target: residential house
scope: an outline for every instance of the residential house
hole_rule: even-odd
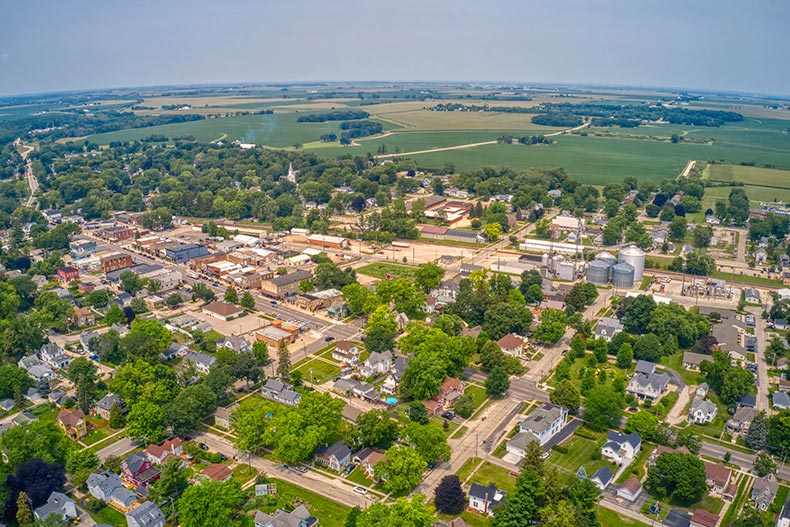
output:
[[[707,395],[710,389],[708,383],[704,382],[697,387],[696,392],[695,392],[697,397],[701,398],[705,398]]]
[[[690,520],[690,527],[717,527],[719,520],[719,516],[706,510],[696,509],[693,513]]]
[[[447,377],[439,389],[439,397],[444,406],[450,406],[456,402],[465,392],[465,384],[462,380],[455,378]]]
[[[145,452],[147,458],[155,465],[159,465],[165,462],[169,456],[181,457],[183,453],[183,441],[177,437],[166,440],[160,445],[155,444],[149,445]]]
[[[696,397],[692,402],[689,411],[688,419],[690,423],[700,424],[711,423],[717,414],[717,406],[711,401]]]
[[[619,466],[625,463],[629,463],[641,449],[641,438],[638,433],[624,434],[614,431],[610,431],[607,437],[607,441],[603,446],[601,451],[604,458]]]
[[[632,502],[641,494],[642,490],[641,482],[637,478],[633,477],[623,482],[617,490],[617,496]]]
[[[2,410],[6,412],[10,412],[16,405],[16,402],[12,399],[5,399],[7,400],[0,401],[0,410]]]
[[[74,439],[80,439],[88,435],[86,416],[82,410],[78,408],[71,411],[64,408],[57,414],[56,422],[61,429]]]
[[[759,412],[755,409],[750,407],[739,407],[735,412],[732,418],[727,421],[726,426],[727,431],[734,434],[745,435],[748,431],[752,421]]]
[[[197,476],[198,478],[209,479],[219,482],[225,482],[231,479],[233,472],[227,465],[220,463],[210,465],[201,471]]]
[[[746,394],[742,396],[737,400],[737,406],[740,407],[756,408],[757,399],[755,395],[751,394]]]
[[[373,377],[388,372],[392,366],[392,354],[389,350],[384,352],[371,352],[370,356],[366,359],[360,369],[360,373],[365,377]]]
[[[721,463],[714,463],[703,460],[705,467],[706,481],[711,491],[719,494],[723,493],[730,481],[732,470]]]
[[[360,351],[357,345],[349,341],[338,341],[335,347],[332,351],[332,358],[342,363],[357,364],[360,357]]]
[[[73,521],[79,518],[80,512],[77,508],[75,502],[63,493],[54,491],[50,494],[45,504],[39,507],[34,510],[34,517],[42,521],[46,520],[51,515],[55,515],[63,520],[67,522]]]
[[[766,511],[773,502],[779,489],[779,484],[778,482],[773,474],[769,474],[763,477],[756,478],[752,487],[751,496],[750,498],[757,510]]]
[[[623,325],[618,319],[610,317],[604,317],[599,321],[594,330],[594,334],[595,338],[602,338],[608,342],[612,340],[616,334],[623,330]]]
[[[99,338],[99,334],[94,331],[90,330],[86,330],[81,333],[79,339],[80,344],[84,352],[88,353],[92,353],[91,346],[91,342],[95,339]]]
[[[125,402],[119,396],[109,393],[103,397],[103,398],[96,402],[91,410],[91,413],[100,417],[106,420],[110,420],[110,414],[112,406],[115,405],[123,412],[126,408]]]
[[[188,351],[185,356],[185,360],[192,364],[197,372],[204,374],[208,374],[211,368],[216,363],[216,359],[215,357],[202,352]]]
[[[469,499],[468,507],[477,512],[493,516],[495,508],[505,501],[506,493],[492,484],[488,486],[483,486],[473,482],[468,493]]]
[[[228,406],[217,408],[214,414],[214,420],[215,424],[227,430],[232,430],[231,413],[238,407],[238,403],[234,403]]]
[[[536,441],[542,446],[544,445],[566,425],[568,414],[568,410],[563,407],[548,403],[546,403],[535,410],[525,419],[519,425],[520,430],[506,445],[507,451],[523,457],[525,454],[527,445],[532,441]]]
[[[318,519],[310,514],[307,508],[302,504],[292,511],[288,512],[278,509],[272,514],[266,514],[257,510],[254,517],[254,527],[312,527],[318,524]]]
[[[786,392],[782,391],[777,391],[772,394],[772,404],[774,408],[778,410],[782,410],[790,408],[790,397]]]
[[[261,389],[261,393],[265,398],[290,406],[296,406],[301,399],[301,394],[293,390],[293,386],[270,378]]]
[[[362,458],[362,467],[368,478],[374,481],[378,479],[375,475],[375,466],[385,458],[383,453],[372,451],[366,458]]]
[[[497,341],[497,343],[502,351],[505,354],[519,358],[522,356],[525,345],[523,338],[513,333],[511,333],[504,336]]]
[[[231,336],[233,335],[222,338],[222,340],[218,342],[219,346],[233,351],[237,353],[245,353],[251,351],[251,345],[249,341],[242,336]]]
[[[50,392],[47,396],[47,398],[50,402],[54,403],[59,406],[62,406],[67,398],[66,392],[62,390],[55,390]]]
[[[758,290],[754,288],[746,288],[743,290],[744,302],[751,304],[761,304],[761,296]]]
[[[670,378],[666,373],[660,372],[655,372],[648,375],[641,373],[635,373],[632,377],[625,392],[634,394],[638,399],[643,400],[648,399],[655,402],[667,391],[667,386],[669,382]]]
[[[55,279],[60,282],[67,284],[74,280],[79,280],[79,272],[77,268],[72,267],[68,266],[69,267],[62,267],[57,269],[55,275]]]
[[[669,527],[689,527],[691,519],[691,514],[684,512],[680,509],[671,509],[664,519],[663,524]]]
[[[135,487],[146,487],[158,479],[160,475],[160,471],[142,452],[136,452],[128,455],[121,463],[121,474],[124,480]]]
[[[166,521],[163,511],[152,501],[145,501],[139,506],[126,513],[126,519],[128,527],[164,527]]]
[[[706,360],[710,362],[713,360],[711,355],[709,355],[691,352],[683,352],[682,364],[684,368],[694,371],[699,371],[702,362]]]
[[[40,352],[41,360],[53,368],[59,369],[63,369],[67,368],[71,361],[71,357],[65,354],[64,350],[56,344],[50,342],[43,345]]]
[[[78,307],[74,306],[72,315],[69,320],[70,324],[76,326],[80,327],[89,325],[93,325],[95,322],[95,315],[91,309],[91,308],[87,306],[83,307]]]
[[[328,446],[319,446],[316,452],[316,460],[321,462],[331,469],[339,472],[345,468],[350,463],[351,455],[351,451],[342,441],[338,441]]]
[[[88,490],[93,497],[108,504],[121,511],[125,512],[137,503],[137,497],[135,493],[124,487],[123,483],[119,476],[111,472],[104,473],[93,473],[88,477],[87,482]]]
[[[598,488],[602,491],[606,489],[613,479],[613,474],[609,466],[605,465],[596,471],[590,479]]]
[[[341,413],[341,417],[346,421],[353,425],[357,424],[357,419],[365,412],[353,406],[345,404]]]

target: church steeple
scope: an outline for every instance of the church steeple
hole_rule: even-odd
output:
[[[298,171],[295,171],[293,168],[292,163],[289,163],[288,174],[287,172],[286,180],[295,184],[297,184],[297,175]]]

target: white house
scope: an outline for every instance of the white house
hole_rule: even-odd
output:
[[[216,361],[216,357],[200,352],[189,351],[185,356],[185,360],[190,362],[194,367],[197,372],[204,374],[208,374],[211,368]]]
[[[688,419],[690,423],[703,424],[712,422],[717,414],[717,406],[712,401],[699,398],[695,398],[692,402],[689,411],[689,415]]]
[[[373,351],[365,361],[360,369],[363,376],[368,377],[373,377],[390,371],[392,364],[392,352],[386,351],[381,353]]]
[[[164,527],[165,523],[165,517],[161,509],[153,501],[145,501],[139,506],[126,513],[126,518],[128,527]]]
[[[616,334],[623,330],[623,324],[617,319],[609,317],[605,317],[599,321],[594,331],[594,336],[597,338],[602,338],[608,342],[612,340]]]
[[[632,502],[641,494],[642,490],[642,486],[640,482],[637,478],[632,477],[621,484],[617,491],[617,495],[631,502]]]
[[[524,339],[514,333],[510,333],[500,338],[497,342],[502,352],[508,355],[521,358],[524,347]]]
[[[488,486],[483,486],[476,483],[472,483],[469,493],[469,508],[475,511],[492,516],[495,508],[505,500],[506,493],[492,484]]]
[[[613,474],[611,470],[608,466],[603,466],[597,471],[593,475],[590,479],[600,490],[604,490],[611,482],[613,478]]]
[[[662,372],[655,372],[648,375],[641,373],[636,373],[631,379],[626,389],[626,393],[631,393],[641,400],[648,399],[655,402],[666,392],[670,377],[666,374]]]
[[[349,341],[338,341],[335,347],[332,351],[332,358],[342,363],[357,364],[360,357],[360,351],[357,345]]]
[[[507,451],[523,457],[525,454],[527,445],[532,441],[536,441],[542,446],[544,445],[566,425],[568,413],[566,408],[547,403],[532,412],[527,418],[520,423],[520,430],[506,445]]]
[[[626,435],[615,431],[610,431],[607,437],[607,441],[603,446],[601,451],[604,458],[618,465],[625,463],[629,463],[638,454],[641,449],[641,438],[638,433],[634,432]]]

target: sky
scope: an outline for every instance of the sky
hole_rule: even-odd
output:
[[[586,84],[664,87],[790,95],[790,2],[784,0],[401,0],[385,2],[378,0],[145,0],[123,1],[91,0],[5,0],[0,21],[0,95],[133,86],[309,81],[473,81]]]

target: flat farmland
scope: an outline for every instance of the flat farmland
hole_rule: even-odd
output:
[[[790,202],[790,188],[782,189],[747,185],[738,188],[744,189],[753,207],[759,207],[760,202],[772,202],[776,201],[785,202]],[[709,187],[705,189],[705,194],[702,201],[703,208],[713,208],[716,201],[727,201],[729,194],[734,187]]]
[[[536,125],[532,123],[532,114],[516,113],[481,112],[452,112],[421,110],[404,111],[393,113],[376,113],[382,117],[394,120],[410,128],[422,131],[430,130],[443,131],[494,130],[513,130],[528,131],[534,134],[546,133],[563,130],[561,128]]]
[[[297,118],[304,113],[293,112],[262,115],[250,115],[217,119],[208,119],[185,123],[170,124],[151,127],[119,131],[93,135],[88,138],[92,143],[107,144],[113,141],[127,141],[138,140],[154,135],[163,135],[169,138],[192,136],[199,141],[208,142],[216,140],[226,135],[227,142],[236,140],[275,147],[289,147],[297,143],[305,143],[318,141],[321,135],[327,133],[339,133],[339,122],[307,123],[298,123]],[[385,130],[398,127],[394,123],[381,121]]]
[[[790,170],[775,169],[759,167],[736,165],[732,165],[712,164],[707,166],[708,179],[713,182],[741,182],[750,186],[772,187],[784,190],[790,188]]]

